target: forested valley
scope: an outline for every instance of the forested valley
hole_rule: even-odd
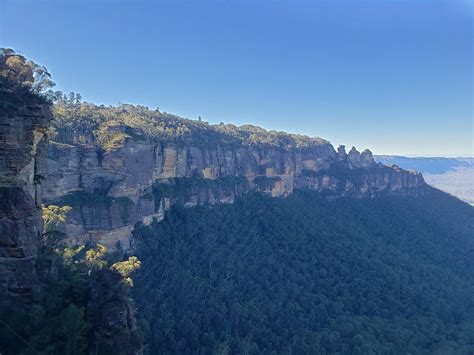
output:
[[[213,354],[310,354],[339,353],[343,354],[454,353],[470,353],[474,348],[474,270],[472,266],[474,212],[470,206],[433,188],[426,196],[418,198],[344,199],[328,201],[316,193],[300,191],[285,199],[246,194],[234,204],[188,208],[173,208],[162,222],[136,228],[135,237],[143,267],[135,277],[134,298],[137,304],[139,321],[146,334],[145,352],[152,354],[188,353]]]
[[[10,49],[0,49],[0,142],[0,353],[5,354],[227,354],[472,354],[474,350],[474,209],[467,204],[424,183],[422,176],[372,162],[371,152],[337,151],[325,140],[261,129],[255,126],[211,125],[199,119],[195,121],[139,106],[104,107],[81,102],[81,95],[53,92],[49,71]],[[42,196],[47,185],[48,162],[55,168],[63,167],[48,154],[49,138],[57,139],[56,148],[93,153],[77,157],[77,180],[55,204],[42,204]],[[70,240],[66,223],[75,211],[88,210],[94,227],[75,241]],[[149,166],[150,179],[141,177],[150,185],[135,184],[125,185],[113,195],[107,195],[112,186],[140,176],[142,152],[149,152],[150,161],[163,163]],[[249,160],[235,163],[235,168],[248,164],[247,177],[234,168],[232,174],[212,175],[234,156],[239,158],[246,147],[254,147],[248,153]],[[189,151],[215,149],[216,163],[205,165],[210,152],[200,154],[201,160],[178,154],[177,143],[189,142],[192,136],[194,142]],[[108,231],[115,239],[110,250],[96,240],[102,230],[102,220],[110,222]],[[296,156],[286,167],[304,163],[301,172],[275,174],[285,157]],[[136,206],[128,194],[151,208],[130,223],[127,216]],[[117,226],[133,229],[127,250],[119,243]],[[292,183],[295,176],[309,183],[270,189],[282,176]],[[267,195],[242,188],[251,182]],[[220,156],[223,147],[232,147],[237,153]],[[356,182],[359,194],[343,195]],[[121,208],[109,215],[109,207],[118,201]],[[326,161],[328,167],[321,173],[317,165]],[[54,173],[64,188],[62,171]],[[162,158],[156,158],[157,147],[163,150]],[[82,174],[97,163],[90,175]],[[147,142],[149,150],[137,150]],[[189,165],[195,172],[184,174]],[[172,140],[167,150],[161,145]],[[161,180],[154,174],[162,169]],[[103,170],[106,158],[111,165]],[[338,169],[343,160],[347,168]],[[258,164],[250,157],[259,156]],[[195,161],[202,161],[200,171]],[[114,218],[123,224],[111,223]]]

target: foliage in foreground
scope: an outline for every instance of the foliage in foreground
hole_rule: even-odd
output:
[[[132,256],[127,260],[114,263],[102,244],[77,246],[73,247],[59,244],[57,236],[63,235],[56,230],[66,219],[67,213],[72,209],[68,206],[42,206],[45,230],[43,241],[36,268],[43,282],[43,288],[34,304],[19,307],[6,300],[0,300],[0,320],[4,322],[0,328],[0,347],[2,354],[95,354],[106,353],[112,344],[110,340],[112,336],[122,339],[126,344],[115,352],[119,354],[129,354],[140,348],[142,340],[137,329],[124,329],[123,324],[106,324],[107,317],[131,302],[128,297],[128,288],[134,284],[129,275],[141,267],[140,261]]]
[[[142,324],[148,327],[146,347],[149,354],[261,354],[329,354],[468,353],[474,351],[474,271],[472,260],[474,253],[474,209],[454,198],[433,189],[426,197],[418,198],[342,199],[330,202],[311,192],[300,192],[286,199],[277,199],[256,195],[247,195],[232,205],[173,209],[162,223],[138,229],[135,237],[142,242],[138,255],[144,265],[135,278],[134,294]]]

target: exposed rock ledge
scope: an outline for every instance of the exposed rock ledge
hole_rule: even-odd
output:
[[[130,247],[129,235],[134,224],[139,221],[149,222],[154,218],[162,218],[164,210],[177,203],[187,206],[204,203],[231,203],[236,196],[248,191],[260,191],[275,197],[290,195],[295,188],[316,190],[332,198],[347,196],[372,198],[382,195],[417,196],[424,193],[425,183],[421,174],[375,163],[371,153],[368,149],[360,153],[353,147],[347,154],[343,145],[336,150],[328,143],[315,144],[304,148],[278,148],[261,144],[237,146],[218,142],[204,146],[189,138],[155,140],[142,137],[138,139],[128,137],[119,148],[106,151],[89,144],[69,144],[51,143],[49,148],[48,179],[43,185],[44,198],[50,203],[69,204],[74,208],[65,231],[75,241],[91,239],[101,242],[113,249],[119,245],[126,250]]]

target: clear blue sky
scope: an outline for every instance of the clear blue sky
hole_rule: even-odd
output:
[[[254,123],[262,127],[324,137],[335,144],[355,145],[360,150],[367,147],[380,154],[431,155],[473,155],[472,91],[472,30],[473,8],[468,1],[386,1],[382,0],[350,1],[128,1],[48,1],[0,0],[0,46],[11,47],[48,68],[60,90],[80,92],[87,101],[114,105],[126,102],[140,104],[192,118],[200,116],[209,122]]]

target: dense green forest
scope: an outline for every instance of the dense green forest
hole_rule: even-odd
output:
[[[172,208],[163,222],[137,228],[134,235],[139,246],[138,255],[144,265],[135,278],[134,293],[141,325],[146,332],[146,352],[153,354],[189,353],[212,354],[298,354],[351,353],[358,354],[439,353],[472,353],[474,346],[474,271],[472,260],[474,253],[474,208],[446,194],[433,189],[426,196],[419,198],[342,199],[329,202],[314,193],[299,191],[287,199],[271,198],[256,194],[245,195],[231,205]]]

